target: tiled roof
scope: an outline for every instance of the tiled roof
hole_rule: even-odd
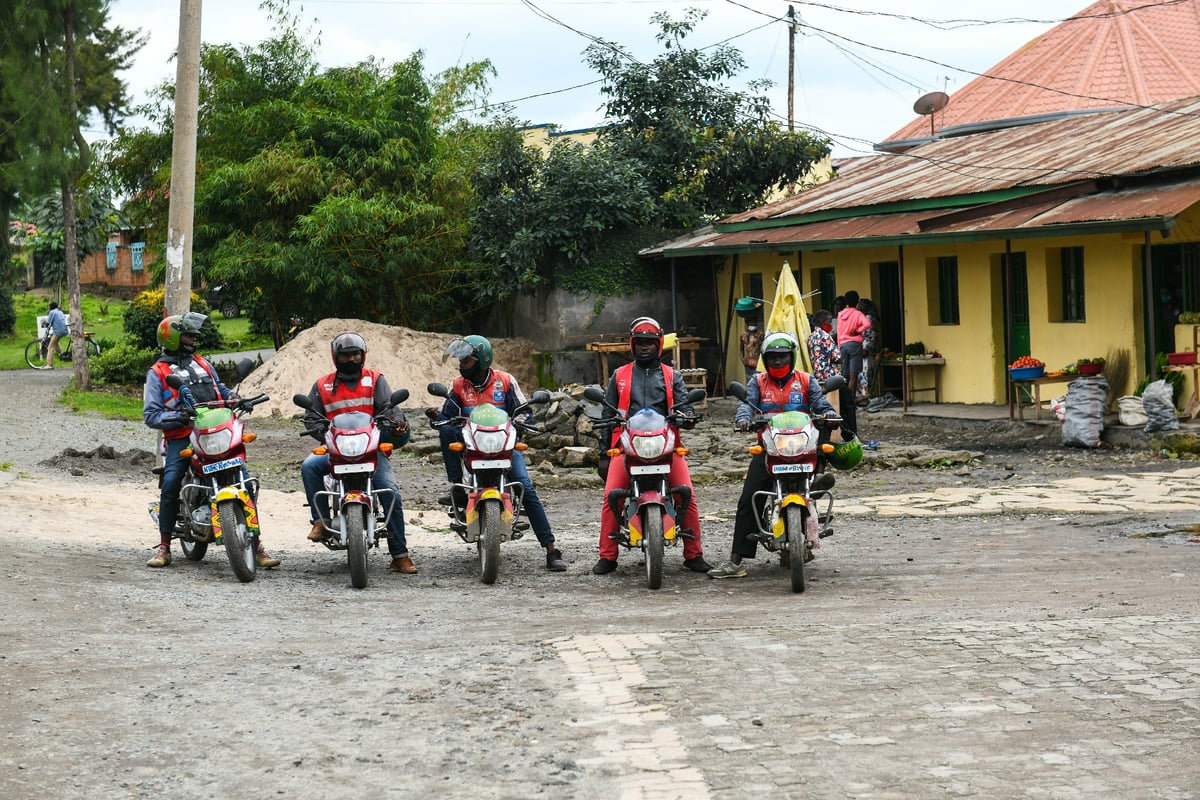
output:
[[[948,106],[933,117],[936,132],[962,125],[1079,110],[1153,104],[1200,94],[1200,0],[1099,0],[1024,46],[951,95]],[[884,141],[928,138],[930,131],[929,117],[918,117]]]

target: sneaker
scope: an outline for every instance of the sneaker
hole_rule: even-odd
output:
[[[147,562],[147,566],[156,568],[165,567],[171,564],[172,557],[169,545],[159,545],[155,551],[155,555]]]
[[[602,575],[610,573],[616,570],[618,565],[617,560],[607,559],[602,557],[597,562],[592,569],[593,574]]]
[[[563,572],[567,570],[567,562],[564,560],[563,555],[557,548],[553,548],[546,551],[546,567],[549,571],[556,572]]]
[[[747,573],[747,569],[744,563],[735,563],[731,560],[727,560],[717,567],[708,571],[708,577],[717,579],[746,577]]]
[[[705,561],[702,555],[684,561],[685,568],[695,572],[708,573],[713,569],[712,565]]]
[[[281,561],[273,557],[259,544],[256,548],[255,553],[256,563],[259,568],[273,568],[280,565]]]

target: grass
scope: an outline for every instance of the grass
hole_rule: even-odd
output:
[[[69,385],[63,391],[60,402],[77,413],[88,412],[99,414],[107,418],[141,422],[142,418],[143,401],[141,395],[114,391],[106,389],[97,389],[87,392],[83,392]]]

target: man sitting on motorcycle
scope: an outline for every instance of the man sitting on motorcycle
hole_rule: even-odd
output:
[[[199,313],[189,312],[182,315],[168,316],[159,323],[156,336],[162,354],[148,372],[144,388],[143,420],[151,428],[162,431],[165,453],[161,478],[158,522],[161,541],[147,567],[166,567],[172,562],[170,543],[179,513],[180,494],[190,461],[180,455],[188,447],[193,418],[180,401],[180,390],[169,387],[165,378],[172,374],[178,375],[191,392],[196,402],[237,401],[238,397],[221,382],[216,371],[196,350],[199,332],[207,317]],[[267,568],[278,566],[280,561],[270,556],[256,538],[255,549],[257,566]]]
[[[803,411],[814,417],[837,413],[824,394],[815,376],[794,370],[798,345],[796,338],[787,333],[771,333],[765,340],[763,350],[765,372],[760,372],[747,385],[747,401],[739,404],[735,416],[735,427],[740,431],[750,431],[755,406],[768,416],[787,411]],[[758,542],[749,535],[758,530],[753,500],[755,492],[771,490],[772,480],[766,469],[765,454],[759,453],[751,458],[736,512],[731,558],[707,573],[714,578],[742,578],[748,573],[742,562],[744,558],[755,559]],[[812,483],[813,490],[828,490],[834,485],[833,475],[823,471]]]
[[[305,426],[312,428],[341,413],[360,411],[375,416],[387,410],[392,390],[383,374],[364,367],[367,350],[365,339],[356,332],[343,332],[331,340],[331,357],[336,370],[318,379],[310,391],[311,408],[304,415]],[[390,570],[404,574],[414,574],[418,571],[407,549],[401,497],[390,459],[381,455],[372,474],[372,487],[378,491],[385,511],[390,509],[387,523]],[[329,518],[328,500],[316,494],[323,489],[325,476],[329,473],[329,455],[310,454],[302,464],[302,480],[313,522],[307,538],[317,543],[329,535],[323,521]],[[408,430],[396,431],[402,440]]]
[[[612,419],[618,411],[626,418],[640,409],[651,408],[666,416],[671,412],[674,404],[685,399],[688,392],[682,374],[661,362],[664,334],[662,327],[651,317],[638,317],[630,326],[630,348],[635,360],[618,368],[611,377],[606,392],[604,419]],[[592,570],[597,576],[613,572],[617,567],[619,548],[616,538],[621,523],[608,502],[609,495],[616,489],[629,490],[631,481],[622,456],[616,456],[608,466],[601,515],[599,550],[600,557]],[[698,506],[693,492],[683,519],[682,529],[691,533],[683,539],[684,566],[697,572],[707,572],[712,568],[703,557]],[[685,457],[676,454],[673,458],[669,475],[669,485],[693,487]],[[690,417],[694,413],[692,406],[683,404],[677,410]],[[683,428],[691,428],[695,423],[684,423]]]
[[[478,335],[470,335],[462,339],[456,339],[446,348],[445,357],[458,360],[459,374],[450,387],[450,394],[441,407],[427,409],[426,414],[432,421],[443,421],[469,415],[474,408],[482,404],[489,404],[502,409],[512,416],[515,409],[527,402],[515,377],[506,372],[492,368],[494,351],[488,339]],[[534,488],[522,452],[514,450],[511,457],[510,476],[523,485],[523,508],[538,541],[546,549],[546,568],[551,571],[559,572],[567,570],[567,564],[555,541],[546,512]],[[452,484],[460,484],[464,478],[461,457],[450,449],[451,444],[464,442],[461,427],[449,423],[438,427],[442,455],[448,480]],[[465,507],[465,498],[458,498],[457,508]]]

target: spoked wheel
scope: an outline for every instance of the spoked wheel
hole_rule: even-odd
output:
[[[804,592],[806,587],[805,574],[805,559],[807,547],[807,542],[805,532],[805,511],[800,505],[788,505],[785,510],[785,524],[789,559],[791,586],[793,592],[798,593]]]
[[[500,552],[500,511],[498,502],[490,500],[482,504],[479,510],[481,535],[477,543],[481,582],[488,584],[494,583],[498,576]]]
[[[31,368],[40,369],[47,364],[47,349],[43,344],[41,340],[35,340],[26,345],[25,352],[25,359],[27,363]]]
[[[345,520],[347,539],[347,557],[351,575],[352,586],[357,589],[366,588],[368,581],[368,530],[367,523],[368,509],[360,504],[350,504],[350,508],[343,508],[343,516]]]
[[[655,590],[660,589],[662,582],[664,551],[663,520],[662,509],[655,507],[649,507],[642,512],[643,532],[645,552],[646,576],[648,589]]]
[[[223,500],[218,505],[218,512],[221,526],[222,542],[232,569],[239,580],[243,582],[250,582],[255,579],[257,566],[256,559],[242,504],[237,500]]]

